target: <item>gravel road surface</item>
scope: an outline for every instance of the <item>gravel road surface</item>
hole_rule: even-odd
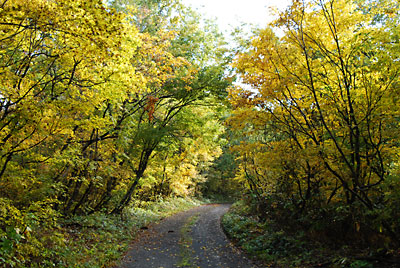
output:
[[[203,268],[254,268],[258,267],[249,260],[237,249],[232,245],[226,237],[220,225],[221,216],[226,213],[230,205],[220,204],[213,204],[198,207],[175,215],[165,219],[160,223],[140,233],[132,245],[130,250],[123,260],[121,268],[172,268],[176,267]]]

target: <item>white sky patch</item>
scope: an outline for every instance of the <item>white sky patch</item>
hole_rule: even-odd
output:
[[[275,18],[270,13],[270,7],[275,7],[281,10],[288,6],[291,1],[289,0],[181,0],[186,5],[191,6],[196,10],[210,18],[216,18],[220,30],[226,34],[236,27],[241,25],[243,23],[249,23],[259,27],[264,27]]]
[[[230,43],[230,34],[236,27],[240,27],[246,24],[244,30],[248,31],[254,26],[258,28],[264,28],[277,17],[273,17],[272,9],[283,11],[291,2],[291,0],[181,0],[184,5],[190,6],[195,10],[209,19],[215,19],[218,26],[219,30],[223,32],[229,43]],[[258,90],[251,87],[251,85],[243,84],[240,77],[234,84],[242,87],[257,94]]]

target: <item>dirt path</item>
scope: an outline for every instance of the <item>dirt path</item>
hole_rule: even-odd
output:
[[[218,205],[204,205],[182,213],[177,214],[164,220],[159,224],[152,227],[142,232],[134,242],[131,249],[124,259],[121,267],[140,268],[171,268],[175,267],[206,268],[210,267],[217,268],[251,268],[256,266],[231,245],[220,227],[220,217],[229,209],[229,205]]]

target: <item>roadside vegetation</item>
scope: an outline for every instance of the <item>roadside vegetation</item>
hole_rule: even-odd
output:
[[[152,202],[144,202],[135,206],[135,208],[126,209],[121,215],[111,215],[99,212],[90,215],[74,216],[67,219],[58,219],[57,226],[46,228],[46,233],[42,233],[43,237],[40,241],[44,247],[39,251],[33,253],[37,254],[37,259],[29,259],[29,267],[98,267],[110,267],[117,266],[122,258],[129,248],[130,244],[135,237],[137,232],[158,221],[174,214],[191,208],[200,205],[201,201],[178,198],[169,198],[165,200],[159,200]],[[13,242],[18,244],[23,249],[28,249],[27,241],[32,242],[32,236],[28,233],[23,234],[15,234]],[[5,267],[26,267],[16,260],[23,257],[24,251],[21,251],[20,255],[16,252],[14,261],[9,261]],[[30,245],[32,250],[34,245]]]
[[[72,0],[58,1],[36,0],[2,0],[0,7],[0,267],[97,267],[108,266],[120,257],[133,233],[141,226],[186,207],[194,202],[179,201],[201,195],[200,184],[205,182],[205,171],[221,153],[224,142],[221,136],[225,130],[220,119],[226,112],[226,89],[231,83],[226,65],[230,57],[225,48],[225,42],[214,24],[175,0],[140,0],[124,1]]]
[[[367,0],[363,1],[331,0],[327,1],[294,1],[270,26],[255,33],[252,39],[243,41],[244,47],[233,62],[244,84],[252,85],[252,89],[237,87],[231,89],[229,98],[233,107],[232,115],[226,122],[232,133],[230,142],[237,166],[234,179],[245,184],[242,199],[224,219],[225,230],[247,251],[263,259],[268,264],[282,267],[399,267],[400,230],[399,131],[399,39],[400,7],[398,1]]]
[[[259,262],[261,266],[270,267],[325,267],[342,268],[346,267],[357,268],[393,268],[398,267],[399,259],[398,252],[393,250],[390,252],[383,248],[377,248],[373,249],[365,247],[361,244],[359,240],[348,241],[338,237],[335,238],[331,237],[327,238],[325,231],[329,229],[322,224],[328,226],[332,223],[330,218],[323,222],[319,222],[321,225],[320,229],[314,230],[303,228],[301,220],[281,221],[279,217],[272,217],[265,221],[261,221],[257,216],[255,205],[240,201],[235,203],[228,213],[223,216],[222,221],[222,225],[226,234],[234,243],[238,247],[248,254],[249,257]]]
[[[119,264],[120,261],[129,248],[130,244],[135,237],[137,232],[142,229],[146,229],[151,224],[155,224],[160,220],[176,213],[190,209],[201,204],[199,200],[192,200],[180,198],[160,200],[152,202],[148,202],[126,210],[122,215],[117,215],[93,214],[89,216],[76,216],[65,221],[61,224],[63,233],[66,240],[61,250],[56,248],[54,253],[58,254],[59,260],[57,265],[65,267],[112,267]]]
[[[115,264],[138,229],[171,213],[199,204],[193,198],[210,198],[221,201],[241,200],[223,220],[226,231],[244,249],[268,264],[284,267],[312,266],[331,267],[390,267],[400,263],[400,161],[399,127],[400,117],[400,3],[393,0],[296,0],[269,25],[250,34],[236,28],[234,35],[237,45],[228,45],[216,25],[176,0],[62,0],[0,0],[0,267],[100,267]]]

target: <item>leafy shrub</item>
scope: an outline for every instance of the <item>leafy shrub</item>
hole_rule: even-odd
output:
[[[49,206],[50,199],[47,203],[41,202],[33,203],[30,207],[23,211],[13,206],[10,200],[0,198],[0,252],[0,267],[24,267],[86,267],[90,268],[101,267],[108,267],[116,264],[127,249],[136,232],[142,227],[178,212],[200,204],[198,200],[182,199],[164,199],[157,202],[144,202],[140,208],[135,207],[127,208],[122,215],[110,215],[98,212],[91,215],[79,216],[74,216],[67,218],[62,218]]]
[[[370,262],[363,260],[358,260],[351,256],[347,257],[342,257],[353,254],[355,252],[347,252],[345,246],[339,248],[339,250],[335,250],[323,239],[329,239],[325,236],[314,238],[318,234],[324,234],[326,227],[322,225],[318,227],[318,223],[311,224],[311,219],[300,218],[291,222],[286,224],[280,219],[269,218],[265,221],[261,220],[257,215],[253,215],[254,211],[247,201],[239,201],[233,205],[228,213],[223,216],[222,225],[228,236],[232,239],[243,249],[252,256],[263,261],[267,266],[270,265],[280,267],[307,267],[325,264],[330,264],[334,267],[373,267]],[[290,227],[296,224],[310,220],[308,229],[301,225],[297,225],[297,231]],[[332,217],[326,217],[325,222],[320,219],[320,224],[326,224]],[[332,214],[339,221],[341,214]],[[337,227],[331,227],[333,231]]]

